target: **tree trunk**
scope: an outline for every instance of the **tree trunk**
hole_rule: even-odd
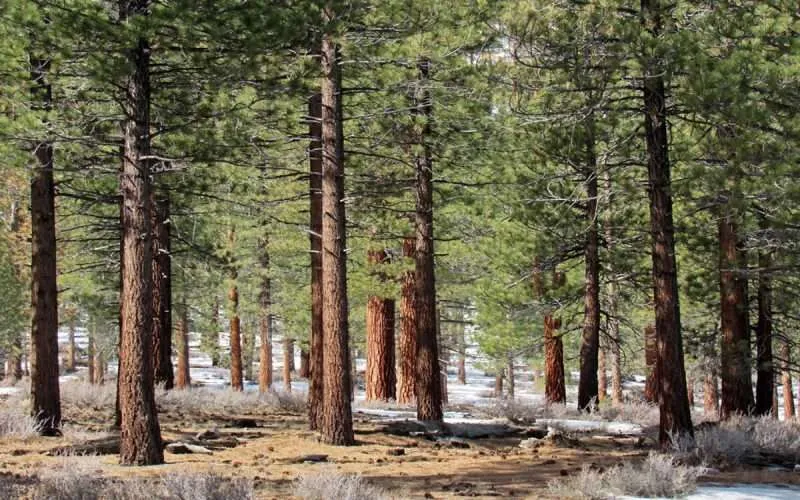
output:
[[[647,376],[644,391],[644,400],[649,403],[658,404],[659,400],[659,384],[658,365],[657,361],[658,355],[656,333],[654,325],[647,325],[644,332],[645,340],[645,357]]]
[[[205,343],[205,347],[206,351],[210,357],[213,367],[218,367],[220,363],[219,344],[220,319],[219,315],[220,305],[220,300],[218,296],[214,295],[212,307],[212,311],[211,324],[209,330],[206,334]]]
[[[255,352],[255,326],[252,322],[248,322],[245,328],[241,331],[241,335],[243,354],[243,375],[245,380],[253,381],[254,379],[253,365]]]
[[[447,387],[448,379],[448,374],[447,372],[450,361],[450,350],[449,341],[445,342],[442,336],[442,318],[437,309],[437,320],[436,324],[437,332],[437,340],[440,347],[440,366],[441,398],[442,404],[444,405],[448,404],[448,391]]]
[[[96,353],[96,325],[93,319],[88,334],[87,359],[87,376],[89,384],[96,384],[97,382],[95,372],[95,365],[94,361]]]
[[[122,221],[123,239],[122,290],[121,297],[122,329],[120,335],[119,403],[121,417],[120,442],[120,464],[125,465],[151,465],[163,463],[163,452],[154,394],[152,338],[153,319],[152,308],[152,244],[150,194],[151,187],[150,164],[150,119],[149,115],[150,95],[150,46],[140,37],[136,47],[129,51],[129,66],[131,72],[124,85],[123,105],[126,117],[123,123],[123,156],[120,180],[123,206]],[[145,15],[148,3],[144,0],[132,1],[120,0],[120,13],[123,20],[136,15]]]
[[[507,371],[508,387],[507,392],[509,399],[513,400],[515,397],[515,372],[514,361],[515,361],[513,356],[509,356]]]
[[[598,356],[598,402],[604,401],[607,397],[607,368],[606,364],[607,354],[607,350],[604,346],[599,349]]]
[[[386,401],[395,398],[396,391],[394,325],[395,321],[395,300],[372,295],[368,297],[366,319],[366,340],[367,350],[366,383],[366,401]],[[383,263],[388,262],[388,253],[383,250],[369,250],[368,259],[371,265],[376,266]],[[382,280],[386,276],[379,272]]]
[[[400,306],[401,324],[398,352],[397,395],[397,401],[401,404],[415,404],[415,363],[417,339],[416,307],[416,296],[415,273],[412,269],[404,273],[402,277]],[[416,262],[415,251],[416,242],[414,237],[404,237],[403,246],[403,257],[412,259]]]
[[[784,420],[787,421],[795,417],[795,409],[791,371],[791,355],[790,344],[788,340],[784,340],[781,346],[782,370],[782,387],[784,411]]]
[[[704,416],[707,418],[718,418],[719,414],[719,402],[717,378],[716,370],[707,367],[704,379]]]
[[[498,369],[495,374],[494,397],[498,399],[503,399],[504,395],[503,383],[504,373],[503,369]]]
[[[263,274],[261,278],[259,297],[259,329],[260,339],[259,362],[259,392],[263,394],[271,390],[273,381],[272,346],[271,280],[269,274],[270,270],[270,266],[268,242],[266,236],[262,241],[260,258],[260,262]]]
[[[351,400],[351,383],[348,320],[346,248],[346,224],[344,180],[344,160],[341,81],[339,48],[330,32],[323,33],[321,56],[323,74],[322,83],[322,165],[323,169],[322,188],[323,227],[322,236],[323,326],[324,352],[323,410],[320,428],[322,441],[329,444],[342,445],[351,445],[355,443],[352,423]],[[325,10],[326,23],[332,23],[335,16],[332,5],[327,3]]]
[[[58,323],[55,210],[55,188],[53,168],[53,146],[46,140],[35,145],[34,152],[37,162],[31,181],[31,308],[32,314],[30,363],[31,375],[31,412],[39,427],[41,434],[46,435],[56,433],[61,424],[58,351]],[[50,61],[31,57],[31,75],[33,82],[32,94],[39,108],[46,112],[51,109],[52,95],[51,85],[45,80]]]
[[[282,374],[284,389],[287,393],[292,391],[292,383],[291,376],[294,353],[294,340],[285,336],[284,336],[282,349],[283,353],[283,363]]]
[[[721,331],[722,335],[721,366],[722,395],[720,416],[723,420],[737,414],[748,415],[753,409],[754,405],[751,376],[749,326],[747,316],[746,278],[743,274],[743,270],[746,265],[739,250],[738,231],[729,207],[723,207],[719,223],[719,243],[720,247],[719,264],[721,308]]]
[[[66,372],[71,373],[76,370],[76,352],[75,335],[77,314],[77,310],[71,310],[68,325],[68,342],[66,359],[65,364],[65,368]]]
[[[241,344],[241,322],[238,311],[239,299],[238,288],[235,284],[231,286],[229,293],[229,298],[231,310],[230,325],[230,360],[231,386],[233,390],[239,391],[243,391],[243,374]],[[238,273],[235,269],[231,274],[235,283]]]
[[[182,303],[180,304],[179,321],[177,332],[177,372],[175,378],[175,387],[179,389],[186,389],[191,387],[189,356],[189,326],[188,307],[184,296]]]
[[[310,180],[310,232],[311,300],[310,373],[308,398],[309,416],[309,423],[311,430],[318,430],[321,426],[323,391],[323,369],[324,365],[323,346],[323,326],[322,309],[323,305],[322,264],[322,235],[323,223],[322,200],[322,123],[321,94],[315,93],[309,101],[309,128],[310,142],[309,146]]]
[[[613,206],[613,189],[610,172],[607,168],[604,173],[604,185],[607,197],[607,202],[605,224],[605,238],[608,255],[607,264],[607,314],[608,343],[610,348],[611,368],[611,396],[613,405],[617,406],[622,404],[623,400],[622,383],[621,354],[620,321],[617,315],[618,289],[612,256],[615,243],[613,225],[613,221],[611,217]]]
[[[309,351],[301,346],[300,351],[300,366],[298,376],[302,378],[308,379],[309,375]]]
[[[756,328],[757,356],[756,415],[766,415],[773,411],[773,396],[775,392],[775,372],[773,363],[772,344],[773,327],[772,322],[772,285],[768,270],[771,266],[771,256],[763,251],[759,256],[758,295],[758,320]]]
[[[152,335],[153,353],[154,384],[163,386],[167,390],[174,388],[174,375],[171,357],[172,353],[171,288],[170,232],[169,227],[170,210],[169,199],[163,196],[156,197],[154,191],[151,196],[153,236],[152,295],[153,331]]]
[[[687,394],[682,342],[672,206],[670,165],[668,154],[666,95],[664,80],[665,64],[660,54],[654,53],[646,56],[644,61],[643,96],[648,173],[648,192],[650,200],[650,210],[657,349],[657,363],[656,370],[659,376],[659,396],[660,414],[659,439],[662,447],[670,446],[673,438],[683,436],[694,437]],[[643,27],[655,40],[660,38],[662,29],[660,0],[641,0],[641,19]]]
[[[418,62],[419,78],[415,97],[415,114],[421,122],[421,130],[414,139],[415,146],[416,194],[416,263],[415,274],[417,317],[417,349],[415,379],[415,388],[417,408],[417,419],[423,421],[443,421],[439,357],[436,327],[437,317],[434,252],[433,217],[433,195],[432,156],[428,142],[432,123],[432,98],[427,88],[430,69],[430,61],[422,57]]]
[[[98,349],[96,352],[94,357],[91,361],[95,368],[94,367],[95,384],[100,385],[104,385],[105,375],[105,361],[104,356],[102,350]]]
[[[694,385],[695,381],[693,377],[689,377],[687,380],[687,395],[690,408],[693,408],[695,399],[694,394]]]
[[[597,220],[597,207],[598,183],[592,118],[589,117],[588,136],[586,146],[588,161],[588,168],[585,181],[587,198],[586,205],[586,220],[588,225],[584,249],[585,269],[584,304],[584,320],[580,354],[580,377],[578,391],[578,410],[590,410],[596,407],[598,399],[598,361],[600,318],[600,304],[599,299],[600,277],[599,242]]]
[[[558,403],[562,404],[566,403],[566,396],[563,351],[563,342],[560,336],[555,334],[561,325],[561,320],[549,314],[544,317],[545,372],[545,394],[547,403]]]
[[[458,346],[457,373],[457,382],[462,385],[466,385],[466,331],[463,312],[460,317],[461,322],[458,327],[458,336],[457,340]]]

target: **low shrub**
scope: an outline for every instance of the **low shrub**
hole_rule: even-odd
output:
[[[335,471],[326,471],[316,474],[307,474],[298,479],[294,486],[294,495],[305,500],[387,500],[391,498],[385,491],[365,481],[361,476],[349,474],[342,474]]]

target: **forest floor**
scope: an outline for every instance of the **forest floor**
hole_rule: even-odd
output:
[[[253,481],[257,498],[291,498],[298,479],[309,474],[356,473],[396,498],[554,498],[548,491],[548,481],[576,474],[585,464],[601,470],[625,461],[640,460],[653,448],[652,429],[646,429],[640,437],[568,433],[563,439],[540,439],[533,448],[520,448],[521,436],[475,439],[432,439],[424,435],[392,435],[388,417],[354,412],[357,446],[335,447],[319,443],[315,433],[308,431],[307,418],[295,408],[261,407],[218,408],[204,400],[194,404],[161,404],[160,418],[163,438],[167,441],[186,441],[205,430],[216,434],[210,443],[227,443],[208,454],[165,454],[166,465],[151,467],[120,467],[115,454],[95,456],[48,456],[47,452],[59,447],[113,438],[107,431],[112,417],[113,400],[106,402],[95,408],[89,403],[65,404],[65,436],[60,438],[0,438],[0,480],[35,487],[40,477],[56,470],[77,471],[108,480],[148,477],[155,478],[180,474],[211,474]],[[738,468],[700,479],[717,483],[762,483],[800,485],[800,473]]]

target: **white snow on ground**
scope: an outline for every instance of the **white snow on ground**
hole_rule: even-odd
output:
[[[777,485],[750,485],[742,484],[726,486],[708,485],[699,487],[695,492],[683,498],[687,500],[795,500],[800,498],[800,488]],[[618,499],[635,500],[640,500],[640,497],[623,496]]]
[[[11,395],[19,393],[22,389],[15,387],[0,387],[0,395]]]
[[[613,422],[588,420],[550,419],[537,419],[536,423],[541,425],[552,426],[565,431],[574,432],[601,432],[614,435],[637,435],[641,434],[643,430],[641,426],[637,424],[624,422]]]

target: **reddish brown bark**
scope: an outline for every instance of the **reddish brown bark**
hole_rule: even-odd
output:
[[[368,297],[366,317],[366,331],[367,361],[365,378],[366,392],[366,400],[370,401],[377,400],[384,401],[395,398],[396,387],[395,370],[395,345],[394,340],[395,304],[394,300],[372,295]],[[388,253],[383,250],[369,250],[368,257],[370,264],[376,265],[388,262]]]
[[[498,369],[495,374],[494,393],[494,397],[498,399],[503,399],[504,395],[504,386],[503,381],[504,377],[504,373],[502,369]]]
[[[309,152],[310,173],[309,177],[310,203],[310,232],[311,301],[310,370],[308,401],[309,405],[309,425],[312,430],[318,430],[321,425],[323,390],[323,374],[324,358],[323,354],[322,285],[322,232],[323,228],[322,195],[322,125],[321,94],[315,93],[309,101],[309,133],[310,137]]]
[[[151,193],[153,238],[152,295],[153,330],[152,334],[154,383],[170,390],[174,385],[174,375],[171,356],[172,355],[171,279],[170,232],[169,227],[170,207],[168,198]]]
[[[294,354],[294,340],[284,336],[282,348],[283,354],[282,378],[285,392],[291,392],[292,388],[292,382],[291,377]]]
[[[206,332],[204,342],[204,348],[211,359],[212,365],[214,367],[218,367],[220,363],[220,350],[219,343],[220,321],[219,311],[220,309],[220,298],[215,293],[213,300],[211,314],[211,324],[209,330]]]
[[[260,262],[263,274],[261,280],[259,295],[259,332],[260,338],[259,361],[259,392],[264,393],[271,390],[273,381],[272,341],[271,280],[269,276],[270,266],[267,242],[265,238],[262,242],[262,251],[260,257]]]
[[[606,356],[607,351],[603,346],[598,353],[598,402],[604,401],[607,397],[607,368],[606,364],[607,354]]]
[[[417,337],[416,308],[416,294],[415,275],[414,270],[406,271],[402,276],[400,310],[401,324],[398,349],[397,400],[399,404],[410,404],[415,403],[415,364]],[[416,242],[414,237],[406,236],[403,242],[403,256],[408,259],[415,259],[415,250]]]
[[[561,326],[561,320],[549,314],[544,319],[545,374],[545,394],[547,403],[558,403],[562,404],[566,403],[566,395],[563,352],[563,342],[557,331]]]
[[[238,311],[239,299],[238,288],[235,284],[231,286],[229,293],[229,300],[231,309],[230,326],[230,362],[231,384],[232,389],[238,391],[243,390],[243,377],[241,333],[241,321]],[[234,270],[232,276],[235,281],[238,273]]]
[[[658,357],[656,333],[654,325],[647,325],[644,330],[645,342],[645,359],[647,375],[644,392],[644,400],[650,403],[658,403],[659,393],[658,387],[659,382],[657,358]]]
[[[719,406],[718,387],[716,370],[709,367],[706,371],[704,379],[704,416],[707,418],[718,418],[719,414]]]
[[[587,168],[585,181],[586,195],[586,221],[588,225],[584,247],[584,318],[580,352],[580,376],[578,388],[578,410],[590,410],[598,404],[598,361],[600,322],[600,301],[599,297],[600,281],[599,240],[597,217],[597,206],[598,184],[595,151],[593,117],[588,119],[586,148],[587,154]]]
[[[508,383],[507,394],[510,399],[514,399],[515,395],[515,371],[514,360],[513,356],[510,356],[508,362],[506,373],[507,373],[507,379]]]
[[[611,368],[611,393],[612,403],[616,406],[621,405],[623,401],[622,384],[620,323],[617,315],[618,293],[618,288],[614,271],[613,260],[610,256],[607,260],[607,273],[609,277],[607,284],[607,316],[608,344]],[[603,175],[605,193],[608,201],[606,209],[605,226],[605,241],[608,254],[612,256],[615,244],[615,238],[612,218],[613,208],[613,189],[610,171],[606,169]]]
[[[344,160],[340,56],[339,48],[330,32],[326,31],[322,38],[321,60],[323,73],[321,90],[322,98],[322,197],[323,219],[322,243],[323,319],[324,359],[323,380],[323,414],[319,428],[322,442],[338,445],[354,445],[351,405],[351,383],[348,318],[346,248],[346,224],[344,180]],[[325,10],[326,23],[332,23],[335,16],[332,4],[327,4]]]
[[[659,376],[659,395],[660,415],[659,440],[662,447],[671,446],[673,438],[683,436],[694,437],[688,401],[682,342],[672,206],[671,176],[668,149],[666,90],[663,76],[667,73],[662,54],[654,49],[651,54],[646,54],[643,61],[643,96],[651,228],[656,335],[657,341],[657,372]],[[641,21],[643,29],[655,40],[660,39],[662,30],[661,12],[663,8],[659,0],[641,0]]]
[[[89,361],[94,365],[94,369],[95,383],[98,385],[103,385],[105,380],[106,368],[105,359],[102,350],[97,350],[93,359]]]
[[[431,132],[432,112],[433,108],[431,95],[426,88],[431,65],[429,60],[423,58],[418,61],[419,81],[417,95],[414,96],[416,114],[421,122],[420,131],[414,139],[417,150],[415,161],[416,180],[415,185],[416,210],[415,215],[416,237],[416,261],[415,274],[417,317],[417,342],[415,378],[415,388],[418,420],[427,421],[441,421],[443,417],[438,343],[437,338],[437,318],[435,272],[434,258],[432,153],[427,142]]]
[[[773,410],[773,397],[775,393],[775,372],[773,360],[772,345],[773,328],[772,319],[772,285],[768,270],[771,266],[771,256],[763,251],[759,256],[758,299],[758,320],[756,328],[757,362],[756,405],[755,410],[756,414],[763,415],[770,414]]]
[[[151,187],[150,168],[150,119],[149,115],[150,93],[149,73],[150,65],[150,46],[142,37],[129,52],[129,74],[124,85],[123,105],[125,113],[123,124],[123,156],[120,182],[122,197],[122,229],[123,233],[121,311],[119,404],[121,420],[120,439],[120,464],[125,465],[150,465],[163,463],[163,450],[154,396],[152,337],[152,244],[150,194]],[[123,20],[136,15],[145,15],[147,8],[147,1],[120,1],[120,13]]]
[[[792,379],[790,368],[791,364],[791,353],[789,341],[784,340],[781,346],[782,370],[781,378],[784,410],[784,419],[788,420],[795,417],[795,408]]]
[[[308,378],[310,372],[309,367],[310,357],[309,353],[306,349],[301,347],[300,352],[300,367],[298,372],[298,376],[302,378]]]
[[[687,380],[687,395],[690,408],[694,406],[694,378],[690,377]]]
[[[185,302],[180,305],[178,327],[176,331],[177,335],[177,372],[175,375],[175,387],[179,389],[185,389],[190,387],[191,383],[189,359],[189,323],[188,308]]]
[[[750,353],[750,337],[747,310],[746,278],[743,274],[746,264],[739,248],[738,232],[733,213],[728,207],[723,207],[719,223],[719,238],[720,252],[719,259],[722,345],[721,352],[721,400],[720,417],[726,419],[737,414],[749,414],[754,408],[751,374]]]
[[[53,147],[49,141],[37,143],[33,151],[37,161],[30,184],[31,194],[31,341],[30,360],[31,382],[31,414],[39,426],[41,435],[56,434],[61,422],[58,351],[58,321],[55,212],[55,187],[53,169]],[[41,110],[47,111],[51,108],[52,90],[46,79],[49,61],[31,57],[32,94]]]
[[[77,316],[77,310],[71,307],[67,309],[68,321],[68,342],[65,363],[65,371],[69,373],[74,372],[76,368],[76,352],[75,335]]]

